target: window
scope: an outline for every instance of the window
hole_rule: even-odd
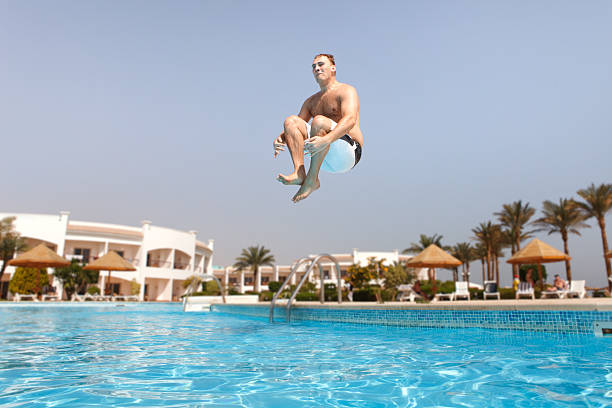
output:
[[[117,254],[123,258],[124,258],[124,251],[114,250]]]
[[[237,282],[237,278],[233,277],[230,277],[229,279],[229,283],[234,284],[238,283]]]
[[[120,294],[120,284],[118,283],[113,283],[109,285],[110,287],[110,294]]]
[[[74,251],[74,255],[82,256],[81,257],[82,263],[89,263],[90,253],[90,249],[88,248],[75,248]]]
[[[266,284],[270,281],[270,277],[266,276],[262,276],[261,281],[262,283]]]
[[[251,277],[246,277],[244,280],[245,284],[249,285],[253,283],[253,278]]]

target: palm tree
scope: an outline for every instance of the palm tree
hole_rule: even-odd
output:
[[[564,252],[569,256],[568,239],[569,232],[580,236],[579,228],[589,228],[590,226],[585,223],[586,216],[573,199],[560,198],[558,204],[552,202],[547,200],[543,202],[543,208],[542,210],[543,216],[534,221],[534,224],[540,226],[540,230],[548,231],[549,235],[556,233],[560,233],[564,244]],[[571,267],[570,260],[565,260],[566,270],[567,281],[572,282]]]
[[[487,223],[480,223],[478,227],[471,229],[474,234],[474,239],[482,245],[486,250],[487,279],[482,280],[492,280],[493,262],[493,243],[496,227],[497,226],[490,221],[485,222]]]
[[[0,268],[0,281],[1,281],[9,260],[13,259],[15,253],[24,251],[27,247],[26,242],[14,228],[13,222],[15,221],[15,217],[4,217],[0,222],[0,259],[3,262]]]
[[[435,234],[432,236],[428,236],[424,234],[420,234],[419,241],[416,243],[412,243],[410,247],[403,250],[402,253],[406,254],[407,253],[418,253],[422,251],[432,244],[434,244],[439,247],[443,249],[448,249],[442,245],[441,241],[443,237],[442,235]]]
[[[485,245],[480,242],[478,242],[474,247],[474,253],[475,259],[479,260],[481,261],[482,269],[482,279],[483,283],[487,280],[485,277],[485,264],[487,257],[488,251]]]
[[[533,231],[523,231],[529,220],[536,212],[535,208],[530,207],[529,203],[523,204],[521,200],[508,204],[503,204],[502,211],[494,213],[501,225],[507,229],[512,238],[511,241],[511,254],[513,255],[520,250],[521,241],[525,239],[530,238]],[[513,275],[518,275],[518,266],[513,265]]]
[[[254,285],[255,292],[260,292],[258,276],[259,267],[264,265],[273,266],[275,260],[274,256],[270,254],[270,250],[266,249],[263,245],[261,247],[257,245],[246,248],[248,249],[243,249],[240,256],[236,258],[236,262],[233,266],[240,271],[246,269],[250,269],[253,271]]]
[[[507,242],[506,237],[502,230],[500,225],[494,224],[492,227],[490,235],[491,254],[492,256],[492,265],[494,268],[495,279],[499,288],[499,259],[504,256],[503,248],[507,246]]]
[[[605,217],[612,208],[612,184],[602,184],[596,187],[593,183],[587,188],[578,190],[577,194],[585,201],[577,203],[585,214],[585,219],[594,218],[596,219],[600,228],[603,247],[603,254],[608,280],[608,287],[612,292],[612,281],[610,280],[612,273],[610,261],[606,256],[608,250],[608,246],[605,225]]]
[[[458,242],[453,248],[453,254],[456,258],[462,262],[462,270],[463,280],[469,282],[469,267],[470,263],[476,259],[474,251],[474,247],[468,242]]]

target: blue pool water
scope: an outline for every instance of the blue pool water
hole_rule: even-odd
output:
[[[109,304],[88,306],[0,307],[0,406],[15,407],[75,406],[124,406],[287,407],[612,407],[612,339],[587,336],[474,329],[427,329],[307,322],[269,324],[266,319],[217,313],[183,313],[180,305],[132,304],[121,307]]]

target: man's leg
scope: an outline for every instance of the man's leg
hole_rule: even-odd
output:
[[[286,143],[291,155],[294,167],[294,172],[288,175],[278,174],[277,180],[286,185],[301,185],[303,182],[306,176],[304,165],[304,140],[308,138],[307,131],[306,122],[298,116],[292,115],[285,120],[284,127],[285,143]]]
[[[311,162],[309,170],[303,182],[301,187],[292,199],[295,203],[306,198],[314,191],[320,187],[320,183],[318,177],[319,171],[325,157],[329,150],[329,146],[325,149],[312,155],[311,156]],[[318,136],[323,136],[330,132],[333,124],[333,120],[321,115],[316,115],[312,122],[311,131],[311,137]]]

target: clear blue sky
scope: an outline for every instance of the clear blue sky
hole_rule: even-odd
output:
[[[521,199],[540,210],[542,201],[575,196],[576,191],[593,183],[612,182],[612,52],[612,1],[545,1],[271,2],[229,1],[1,1],[0,6],[0,115],[2,190],[1,211],[48,213],[70,210],[72,219],[136,225],[146,218],[161,226],[198,230],[200,239],[215,238],[215,264],[230,264],[246,245],[264,244],[282,264],[309,253],[405,249],[422,234],[443,234],[445,245],[470,240],[472,228],[487,220],[506,203]],[[297,113],[304,99],[318,90],[310,71],[311,58],[321,51],[335,54],[339,80],[354,85],[359,92],[365,144],[362,160],[352,172],[342,175],[321,174],[322,188],[297,206],[290,201],[295,191],[274,181],[277,173],[291,170],[288,154],[273,160],[272,140],[280,133],[284,117]],[[586,278],[592,286],[606,284],[599,229],[595,226],[569,239],[575,278]],[[560,236],[538,235],[555,247],[562,248]],[[511,267],[502,264],[502,281],[510,281]],[[562,263],[548,269],[565,275]],[[478,281],[480,265],[471,266]]]

